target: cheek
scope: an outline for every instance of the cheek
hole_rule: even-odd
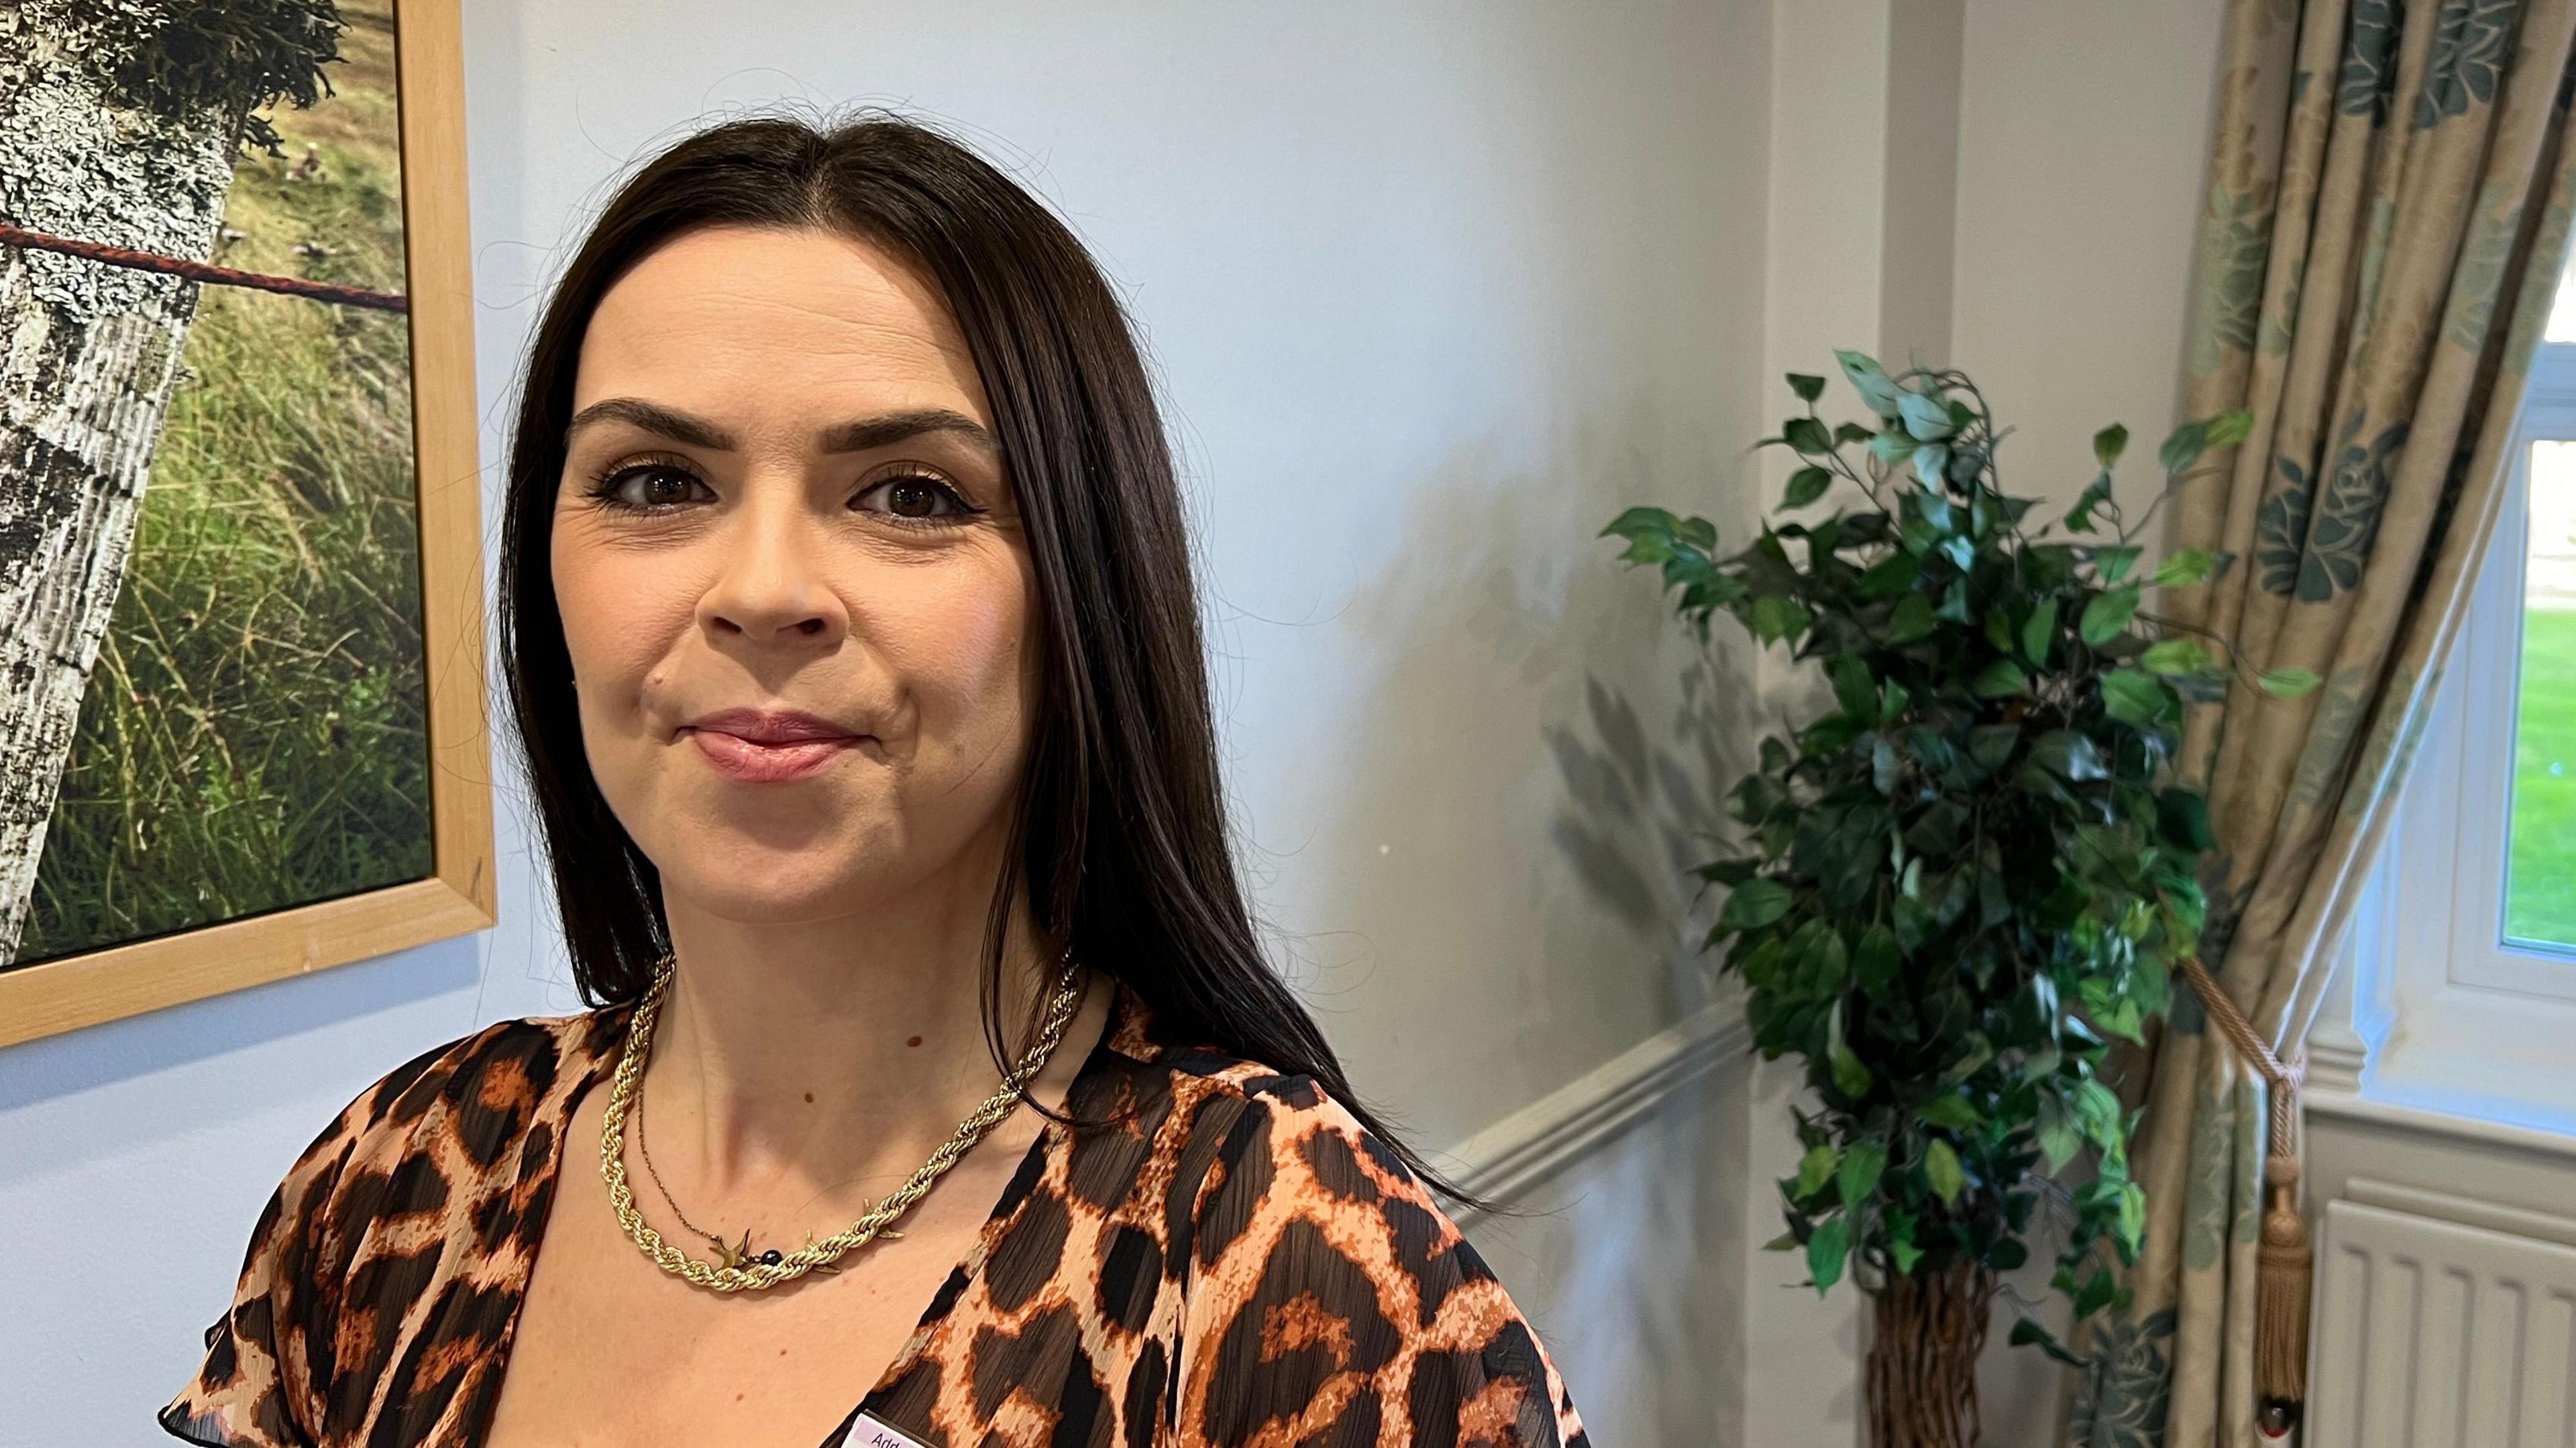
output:
[[[905,615],[881,635],[894,670],[912,686],[930,732],[956,739],[960,748],[979,756],[990,754],[995,738],[1023,732],[1036,680],[1032,576],[1017,553],[996,550],[996,556],[977,558],[972,566],[952,566],[930,571],[899,603],[887,598],[881,605]]]
[[[584,541],[578,529],[558,528],[552,548],[552,575],[558,609],[579,692],[586,705],[633,700],[653,666],[667,655],[673,637],[691,621],[697,591],[671,557]]]

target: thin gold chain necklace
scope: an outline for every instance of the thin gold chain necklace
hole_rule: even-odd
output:
[[[1053,1053],[1081,997],[1069,948],[1039,1037],[1005,1077],[999,1089],[972,1113],[907,1181],[834,1236],[779,1255],[746,1261],[729,1249],[730,1262],[703,1262],[665,1240],[637,1211],[623,1164],[624,1133],[676,962],[667,953],[657,964],[655,977],[631,1018],[602,1124],[601,1168],[614,1212],[629,1238],[660,1268],[699,1286],[722,1292],[766,1289],[836,1263],[840,1258],[878,1236],[926,1193],[933,1183],[1015,1107]]]
[[[774,1248],[762,1251],[753,1248],[748,1228],[737,1242],[699,1226],[685,1212],[662,1178],[650,1153],[645,1100],[639,1091],[633,1103],[631,1119],[637,1146],[660,1198],[683,1228],[707,1240],[715,1250],[720,1267],[740,1267],[762,1262],[774,1265],[783,1260],[784,1253]],[[875,1237],[881,1240],[899,1240],[903,1234],[890,1226],[879,1230]],[[813,1269],[827,1274],[839,1272],[837,1265],[824,1265]],[[807,1246],[814,1244],[810,1231],[807,1236]]]

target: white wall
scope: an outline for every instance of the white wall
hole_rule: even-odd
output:
[[[1746,471],[1761,336],[1769,5],[1762,0],[1301,4],[959,5],[750,0],[638,7],[601,0],[466,0],[469,136],[485,458],[499,458],[514,360],[559,250],[611,176],[704,115],[775,98],[895,100],[952,120],[1064,210],[1130,294],[1168,386],[1203,539],[1229,778],[1260,907],[1357,1078],[1434,1148],[1459,1140],[1680,1018],[1705,998],[1678,929],[1687,797],[1730,769],[1744,691],[1713,690],[1717,734],[1681,726],[1683,649],[1649,578],[1614,567],[1596,529],[1624,504],[1652,500],[1710,510]],[[359,1088],[416,1051],[508,1015],[575,1009],[508,775],[500,788],[501,925],[490,932],[0,1052],[0,1222],[15,1261],[0,1295],[0,1443],[109,1445],[163,1442],[148,1418],[196,1365],[200,1331],[225,1305],[251,1220],[293,1154]],[[1674,1253],[1684,1230],[1736,1231],[1724,1079],[1707,1079],[1721,1106],[1676,1099],[1534,1217],[1477,1229],[1541,1326],[1603,1444],[1698,1444],[1733,1415],[1738,1264],[1728,1252]]]

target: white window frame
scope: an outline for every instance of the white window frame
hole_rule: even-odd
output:
[[[2350,987],[2348,1018],[2333,1000],[2312,1044],[2321,1086],[2371,1100],[2503,1125],[2576,1135],[2576,952],[2505,939],[2503,926],[2529,517],[2529,453],[2535,440],[2576,440],[2576,343],[2552,343],[2540,348],[2516,430],[2502,514],[2402,792],[2391,834],[2338,962]]]

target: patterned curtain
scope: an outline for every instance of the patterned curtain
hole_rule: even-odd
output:
[[[2166,599],[2171,616],[2230,640],[2249,669],[2308,668],[2325,682],[2295,700],[2241,686],[2190,721],[2183,769],[2209,792],[2217,837],[2201,958],[2274,1054],[2292,1060],[2317,1011],[2327,961],[2366,874],[2502,503],[2515,415],[2566,257],[2576,174],[2568,106],[2575,0],[2237,0],[2230,7],[2185,366],[2185,418],[2250,409],[2253,434],[2174,497],[2173,543],[2237,555],[2215,584]],[[2075,1385],[2068,1440],[2081,1448],[2258,1448],[2296,1411],[2259,1401],[2255,1376],[2256,1272],[2267,1115],[2264,1082],[2188,991],[2180,991],[2152,1057],[2134,1168],[2151,1206],[2131,1303],[2092,1335],[2093,1361]],[[2303,1321],[2304,1293],[2279,1299]]]

